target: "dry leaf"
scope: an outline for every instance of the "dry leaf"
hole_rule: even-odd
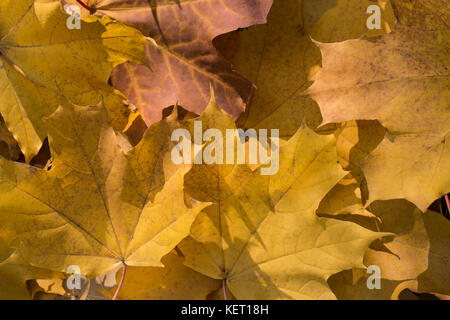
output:
[[[322,124],[355,120],[378,120],[388,131],[384,140],[368,157],[361,165],[368,183],[369,193],[369,201],[399,198],[405,198],[414,203],[423,211],[436,199],[450,191],[450,177],[444,173],[450,170],[450,149],[447,141],[450,128],[449,95],[449,34],[448,27],[443,20],[424,21],[421,25],[410,24],[408,18],[402,18],[393,33],[371,40],[352,40],[330,44],[318,43],[323,56],[323,69],[314,84],[308,89],[308,93],[318,102],[324,119]],[[440,7],[445,7],[446,1],[414,0],[414,16],[425,15],[431,3],[440,3]],[[413,13],[408,6],[395,6],[397,14],[408,16]],[[436,28],[430,29],[432,23]]]
[[[150,68],[132,63],[126,63],[115,70],[112,79],[115,87],[126,94],[139,110],[148,126],[162,118],[162,109],[178,103],[188,110],[198,114],[202,113],[210,98],[210,84],[214,89],[218,103],[227,112],[237,118],[244,109],[254,85],[234,71],[229,63],[219,55],[212,44],[212,40],[219,35],[236,29],[266,22],[266,16],[272,4],[272,0],[202,0],[198,1],[148,0],[127,1],[121,0],[108,0],[106,1],[94,1],[95,14],[106,15],[138,28],[145,34],[155,39],[146,43],[146,54]]]
[[[25,256],[30,264],[64,272],[68,265],[79,265],[82,273],[89,277],[107,272],[123,262],[131,266],[161,266],[160,259],[174,248],[180,240],[189,234],[190,226],[197,214],[206,204],[192,203],[187,207],[184,200],[183,177],[189,166],[169,164],[170,150],[170,120],[165,120],[150,127],[142,141],[132,150],[125,155],[120,149],[103,107],[74,107],[66,105],[60,107],[47,121],[53,164],[50,172],[25,165],[0,159],[0,223],[9,226],[4,237]]]
[[[169,254],[162,259],[165,268],[145,267],[129,267],[126,272],[124,284],[117,299],[124,300],[204,300],[207,294],[221,286],[221,282],[207,277],[190,269],[183,265],[183,258],[179,257],[174,254]],[[105,292],[106,297],[112,298],[117,288]],[[121,272],[117,272],[117,282],[119,283],[121,276]]]
[[[330,299],[335,297],[325,283],[329,276],[342,270],[362,266],[362,259],[365,251],[372,241],[382,235],[363,228],[355,224],[316,216],[315,211],[324,195],[346,174],[339,166],[335,149],[335,140],[333,136],[321,136],[306,128],[300,128],[296,134],[280,149],[280,172],[272,176],[261,175],[260,169],[253,171],[246,165],[194,165],[185,178],[186,191],[194,198],[203,202],[214,202],[200,213],[191,229],[191,236],[178,245],[186,259],[186,265],[211,278],[225,281],[232,294],[239,299]],[[217,126],[225,122],[223,113],[212,103],[203,115]]]
[[[391,5],[390,0],[338,0],[334,1],[326,0],[303,0],[303,15],[305,27],[308,33],[314,40],[322,42],[336,42],[363,37],[372,37],[390,33],[395,27],[395,16]],[[380,10],[380,29],[367,29],[367,21],[372,14],[367,13],[369,7],[374,5],[378,6]]]
[[[0,87],[2,98],[0,102],[0,111],[7,126],[18,142],[28,162],[37,154],[47,134],[41,118],[53,113],[61,101],[59,95],[78,105],[96,104],[103,100],[116,129],[120,130],[125,126],[128,109],[122,102],[124,97],[107,84],[108,80],[114,65],[130,60],[136,62],[143,61],[144,57],[143,47],[145,39],[139,31],[111,21],[83,23],[80,30],[69,30],[66,26],[67,15],[57,0],[50,1],[16,0],[3,0],[0,5]]]

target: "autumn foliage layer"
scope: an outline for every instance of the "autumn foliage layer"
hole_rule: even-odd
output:
[[[424,293],[443,300],[450,296],[450,223],[448,219],[450,183],[450,90],[449,69],[450,11],[447,0],[132,0],[0,0],[0,299],[383,299],[422,298]],[[198,122],[204,131],[216,132],[216,138],[189,145],[189,151],[208,152],[215,146],[215,156],[227,153],[225,144],[217,145],[217,136],[237,129],[278,133],[279,139],[266,144],[267,154],[278,155],[275,174],[264,174],[265,162],[253,162],[248,154],[238,162],[239,153],[229,161],[173,161],[180,141],[173,139],[173,132],[185,132],[194,138]],[[368,6],[380,7],[380,28],[367,28]],[[372,269],[380,270],[378,287],[370,287]],[[70,287],[74,274],[81,274],[80,287]],[[252,149],[249,138],[242,142],[246,151]],[[78,8],[79,16],[67,13]]]

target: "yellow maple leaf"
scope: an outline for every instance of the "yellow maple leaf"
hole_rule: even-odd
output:
[[[322,42],[335,42],[364,37],[372,37],[389,33],[394,29],[395,17],[390,0],[379,0],[375,1],[367,0],[339,0],[335,1],[323,0],[303,0],[303,15],[305,27],[308,33],[314,40]],[[367,22],[375,12],[371,10],[374,6],[378,7],[380,22],[379,28],[368,29]]]
[[[444,173],[450,171],[450,150],[448,139],[450,128],[450,111],[448,102],[450,98],[450,85],[449,74],[450,62],[448,58],[449,42],[449,31],[443,19],[426,19],[419,23],[417,18],[430,14],[430,5],[440,3],[440,7],[445,7],[447,1],[415,0],[413,5],[403,6],[401,1],[392,1],[400,18],[394,32],[371,40],[360,39],[328,44],[318,42],[323,58],[323,68],[314,84],[307,91],[319,104],[323,118],[323,124],[359,120],[378,120],[387,130],[385,138],[377,148],[360,164],[367,180],[369,191],[369,201],[405,198],[414,203],[423,211],[436,199],[450,190],[449,175]]]
[[[128,109],[123,104],[124,97],[108,85],[108,79],[114,66],[129,60],[139,62],[144,60],[143,46],[146,38],[138,31],[107,19],[101,22],[96,18],[89,23],[81,22],[81,29],[70,30],[65,26],[68,16],[63,10],[59,2],[55,0],[4,0],[0,5],[0,91],[2,98],[0,102],[0,110],[10,131],[18,142],[28,162],[37,153],[46,135],[42,117],[48,116],[59,106],[61,95],[73,103],[80,105],[88,105],[95,104],[103,98],[106,107],[116,129],[121,130],[125,126]]]
[[[20,149],[17,143],[11,134],[8,130],[1,115],[0,116],[0,155],[10,160],[18,160],[20,156]]]
[[[121,300],[204,300],[209,293],[221,286],[221,281],[209,278],[183,265],[183,258],[171,253],[161,259],[165,266],[164,268],[146,267],[128,267],[126,273],[124,283],[117,298]],[[109,298],[113,297],[116,289],[105,291],[105,296]],[[117,281],[120,282],[120,271],[117,275]]]
[[[185,201],[183,189],[183,177],[189,165],[174,165],[170,160],[170,127],[175,124],[169,118],[149,128],[141,142],[125,155],[119,147],[114,131],[109,123],[104,107],[82,107],[66,105],[60,107],[46,121],[53,161],[50,171],[39,169],[23,164],[0,159],[0,223],[9,227],[0,231],[0,235],[13,247],[26,257],[29,264],[63,272],[70,265],[78,265],[82,273],[90,277],[104,273],[124,263],[131,266],[162,266],[160,259],[174,248],[180,240],[189,234],[190,226],[198,213],[207,204]]]
[[[315,213],[321,199],[346,174],[337,161],[334,136],[320,136],[309,129],[302,127],[280,150],[279,173],[271,176],[261,175],[261,166],[253,171],[246,164],[208,165],[194,165],[185,178],[186,193],[198,200],[215,203],[202,210],[192,227],[190,237],[180,243],[179,247],[186,259],[185,264],[195,270],[211,278],[223,281],[237,299],[316,299],[335,298],[325,282],[329,276],[342,270],[362,265],[363,254],[371,242],[383,234],[370,231],[352,223],[317,217]],[[212,102],[203,115],[210,123],[224,132],[233,123],[231,118],[225,114]]]
[[[373,246],[365,253],[364,262],[366,266],[378,266],[380,273],[380,287],[375,290],[369,290],[367,284],[369,274],[363,269],[357,269],[343,272],[329,279],[329,283],[333,291],[339,299],[400,299],[399,294],[407,288],[415,292],[437,294],[441,296],[449,295],[450,281],[448,270],[448,265],[450,258],[447,246],[450,240],[450,225],[449,221],[437,213],[430,211],[422,212],[407,200],[391,200],[387,201],[377,201],[370,205],[369,209],[377,218],[358,222],[368,228],[384,232],[391,232],[394,237],[387,237],[382,240],[382,245]]]
[[[64,278],[64,274],[55,272],[49,270],[28,265],[26,259],[19,254],[12,248],[8,246],[6,242],[0,236],[0,300],[28,300],[33,298],[28,289],[27,281],[34,279],[58,279],[54,281],[62,281]]]

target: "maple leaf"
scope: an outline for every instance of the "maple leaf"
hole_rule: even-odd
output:
[[[366,182],[363,174],[360,168],[361,164],[383,139],[386,131],[377,121],[349,121],[339,125],[339,127],[334,133],[336,137],[336,149],[340,164],[346,170],[352,171],[351,173],[339,182],[325,197],[322,201],[317,211],[318,214],[332,215],[345,214],[353,214],[371,217],[374,215],[365,208],[365,204],[368,198]]]
[[[20,156],[20,149],[16,141],[8,130],[1,115],[0,116],[0,155],[9,160],[18,160]]]
[[[360,165],[367,179],[369,190],[369,201],[399,198],[405,198],[414,203],[423,211],[437,198],[449,191],[450,181],[449,176],[441,173],[450,171],[450,152],[448,137],[450,131],[449,92],[449,60],[447,59],[449,47],[449,32],[445,22],[445,16],[426,19],[421,23],[417,22],[417,16],[426,16],[429,12],[432,3],[445,7],[446,1],[415,0],[411,7],[402,5],[397,1],[392,1],[399,19],[395,32],[372,40],[349,40],[344,42],[327,44],[319,43],[323,59],[323,68],[317,79],[307,92],[318,102],[323,116],[323,124],[356,120],[378,120],[388,131],[383,141]]]
[[[366,253],[364,259],[364,265],[375,265],[379,267],[381,272],[381,290],[368,290],[366,283],[368,275],[364,270],[357,269],[352,272],[344,272],[330,280],[330,285],[339,299],[398,299],[401,291],[407,288],[417,292],[430,292],[449,296],[450,278],[447,271],[450,258],[447,247],[450,240],[450,222],[439,214],[431,211],[422,212],[410,202],[403,200],[392,200],[388,201],[377,201],[370,205],[369,209],[379,220],[358,221],[368,228],[385,232],[390,232],[395,235],[384,240],[382,247],[370,248]]]
[[[316,216],[315,211],[324,195],[346,174],[338,164],[334,136],[321,136],[306,128],[301,128],[280,150],[280,166],[278,174],[271,176],[261,175],[260,168],[253,171],[246,165],[194,165],[185,177],[186,192],[196,200],[215,203],[202,210],[191,228],[191,235],[180,243],[179,247],[185,257],[187,266],[211,278],[221,280],[225,283],[233,295],[239,299],[334,298],[325,281],[329,276],[342,270],[362,265],[363,254],[371,242],[382,235],[365,229],[355,224]],[[224,132],[233,119],[227,115],[212,101],[202,116]]]
[[[26,260],[12,248],[8,246],[2,238],[0,233],[0,300],[28,300],[32,298],[28,290],[27,281],[33,279],[63,279],[63,274],[40,268],[38,268],[27,265]]]
[[[127,63],[116,68],[112,76],[113,85],[125,94],[137,107],[148,125],[161,119],[161,112],[164,108],[178,103],[188,110],[198,114],[202,113],[210,98],[210,85],[212,85],[219,105],[230,114],[236,117],[243,111],[253,89],[253,85],[233,70],[230,64],[218,54],[211,41],[218,35],[237,29],[266,22],[266,16],[272,4],[272,0],[203,0],[199,1],[147,0],[128,1],[120,0],[90,1],[89,3],[95,14],[108,16],[136,27],[155,40],[147,43],[145,48],[150,69],[142,65]],[[74,0],[65,2],[74,4]]]
[[[220,52],[230,61],[237,70],[257,86],[245,112],[238,118],[238,126],[245,128],[280,128],[280,137],[287,139],[292,136],[304,121],[313,130],[319,125],[322,119],[319,109],[314,101],[302,94],[313,82],[321,65],[320,52],[307,33],[311,28],[313,10],[318,1],[314,0],[275,0],[268,17],[268,24],[255,26],[240,32],[235,32],[215,38],[214,43]],[[332,34],[343,35],[355,35],[354,23],[349,23],[352,19],[351,13],[345,8],[348,4],[344,1],[339,1],[336,8],[325,14],[320,10],[315,13],[318,19],[323,13],[327,20],[321,20],[316,24],[321,25],[344,18],[345,23],[335,25],[333,30],[322,28],[318,31],[322,39]],[[365,11],[351,10],[361,17],[366,15]],[[350,3],[355,5],[354,0]],[[342,11],[346,12],[343,16]]]
[[[314,40],[322,42],[336,42],[363,37],[372,37],[389,33],[393,30],[396,19],[391,5],[390,0],[379,0],[375,1],[369,0],[339,0],[335,1],[323,0],[303,0],[303,18],[306,31]],[[376,4],[380,9],[380,29],[368,29],[366,23],[371,14],[367,14],[368,8]]]
[[[220,36],[213,41],[218,49],[233,65],[238,71],[255,84],[256,89],[244,112],[237,121],[239,127],[246,128],[273,128],[280,129],[280,137],[285,138],[292,136],[303,122],[314,128],[320,124],[321,116],[316,104],[312,99],[300,95],[311,83],[314,74],[320,66],[320,52],[303,30],[302,17],[302,0],[275,0],[268,16],[268,24],[254,26],[240,32],[236,32]]]
[[[373,214],[366,210],[364,206],[364,203],[361,191],[361,183],[349,174],[336,184],[322,200],[317,210],[317,214],[328,215],[352,214],[373,217]]]
[[[65,280],[61,279],[49,279],[43,280],[37,279],[39,280],[31,280],[27,282],[27,288],[33,300],[59,300],[68,299],[64,285]]]
[[[403,200],[375,201],[370,207],[371,211],[381,219],[380,231],[391,232],[396,235],[392,241],[387,241],[383,244],[389,252],[378,251],[369,249],[364,259],[365,265],[378,265],[382,271],[382,278],[399,281],[414,281],[408,284],[409,288],[424,292],[436,292],[450,296],[450,276],[448,272],[448,264],[450,260],[450,254],[448,248],[450,241],[450,222],[441,215],[431,211],[422,212],[408,201]]]
[[[58,0],[5,0],[0,3],[0,92],[2,96],[0,103],[0,111],[10,131],[18,142],[28,163],[39,150],[46,135],[42,117],[48,116],[56,110],[62,96],[77,105],[88,105],[95,104],[103,98],[106,107],[116,129],[121,130],[126,123],[128,108],[123,105],[124,97],[107,83],[114,66],[129,60],[137,62],[144,61],[143,45],[146,39],[139,31],[112,21],[104,20],[101,24],[96,17],[89,23],[81,22],[81,30],[69,30],[66,26],[67,14],[63,12]]]
[[[429,203],[450,190],[448,135],[450,131],[449,86],[449,11],[444,0],[55,0],[3,0],[0,4],[0,258],[0,299],[142,299],[414,299],[426,292],[444,300],[450,298],[448,270],[450,223],[435,212],[438,203]],[[60,3],[82,6],[81,30],[66,29],[67,14]],[[78,265],[83,275],[82,289],[69,291],[64,284],[68,265]],[[381,7],[381,29],[367,30],[368,6]],[[381,267],[381,289],[370,291],[368,265]],[[237,127],[259,131],[255,140],[249,130],[246,138],[232,137],[233,150],[229,149],[229,130],[236,133]],[[267,129],[273,129],[266,144],[262,140]],[[190,159],[204,164],[175,164]],[[205,134],[198,140],[198,123]],[[270,157],[270,174],[263,151]],[[184,144],[189,135],[195,140]],[[175,132],[181,140],[175,145]],[[121,282],[114,288],[114,277]]]
[[[30,265],[63,272],[68,265],[78,265],[87,277],[102,274],[124,263],[131,266],[162,266],[160,259],[174,248],[180,240],[189,234],[190,226],[201,209],[207,205],[185,200],[183,189],[183,176],[190,166],[172,164],[170,160],[170,129],[174,122],[168,119],[151,126],[140,143],[126,154],[120,150],[114,131],[109,123],[104,107],[82,107],[66,105],[59,107],[46,121],[53,162],[50,172],[23,164],[0,159],[0,224],[10,226],[2,232],[9,245],[26,257]]]
[[[380,278],[380,288],[375,290],[368,290],[367,281],[370,274],[368,274],[366,269],[359,268],[359,269],[346,270],[330,277],[328,283],[333,292],[339,300],[399,300],[401,292],[405,289],[402,285],[402,281],[389,280],[384,278]]]
[[[337,153],[339,158],[340,163],[345,170],[351,171],[356,180],[360,182],[365,178],[360,168],[362,163],[367,157],[380,143],[383,139],[386,133],[386,129],[377,121],[359,120],[361,121],[352,121],[341,123],[335,132]]]
[[[183,259],[172,253],[164,257],[162,261],[165,266],[164,268],[146,267],[129,267],[127,270],[124,283],[118,296],[119,300],[204,300],[209,293],[221,286],[221,281],[207,277],[183,265]],[[112,298],[116,289],[105,291],[106,298]],[[121,279],[118,272],[117,280]]]

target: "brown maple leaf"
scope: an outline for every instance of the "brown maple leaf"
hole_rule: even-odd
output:
[[[226,112],[236,118],[243,112],[254,87],[252,83],[234,71],[230,63],[220,56],[211,42],[215,37],[239,28],[244,28],[252,25],[265,23],[268,12],[272,4],[272,0],[188,0],[181,1],[169,0],[137,0],[131,1],[117,0],[95,1],[85,2],[95,14],[106,15],[137,28],[155,40],[146,44],[146,53],[150,68],[132,63],[126,63],[118,67],[112,75],[113,85],[128,96],[130,101],[136,105],[148,125],[161,119],[163,109],[177,103],[194,113],[201,114],[210,99],[210,85],[214,90],[217,102]],[[65,0],[66,3],[76,3],[76,0]]]

